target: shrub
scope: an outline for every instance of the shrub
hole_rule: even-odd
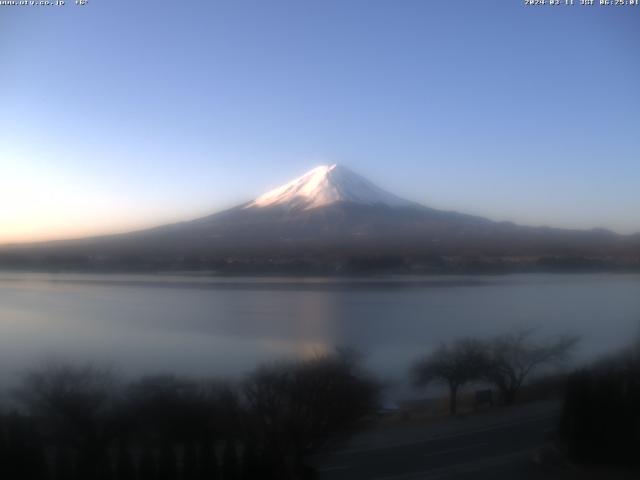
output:
[[[576,462],[583,463],[628,466],[639,466],[640,436],[640,348],[636,347],[620,355],[574,373],[569,377],[560,428],[560,435],[567,448],[568,455]]]

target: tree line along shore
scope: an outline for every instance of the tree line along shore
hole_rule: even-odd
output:
[[[354,351],[345,349],[307,359],[272,363],[261,366],[240,381],[197,380],[157,374],[124,383],[112,370],[95,366],[51,362],[24,373],[19,386],[6,397],[11,400],[0,407],[0,477],[33,480],[69,480],[91,478],[109,480],[188,480],[311,479],[317,476],[306,458],[376,421],[381,413],[382,384],[362,367],[361,357]],[[556,390],[563,399],[562,413],[555,437],[555,445],[570,462],[638,467],[637,449],[640,445],[640,343],[612,356],[553,379]],[[484,402],[488,391],[492,402],[508,405],[517,404],[522,389],[536,370],[565,361],[579,339],[568,336],[538,341],[532,331],[518,331],[485,340],[459,339],[442,345],[415,361],[408,375],[417,387],[436,381],[447,386],[449,414],[458,412],[458,394],[464,385],[484,382],[486,389],[476,392]]]

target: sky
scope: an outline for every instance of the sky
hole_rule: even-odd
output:
[[[123,231],[198,217],[248,200],[320,164],[344,164],[389,191],[426,205],[527,224],[582,228],[602,227],[625,233],[640,232],[640,6],[525,6],[523,0],[465,1],[389,0],[211,0],[207,2],[90,0],[82,7],[69,0],[62,6],[0,6],[0,243],[64,238]]]

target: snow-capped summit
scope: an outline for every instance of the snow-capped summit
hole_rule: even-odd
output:
[[[593,265],[633,266],[632,259],[639,258],[640,236],[623,236],[612,233],[523,226],[450,211],[438,210],[407,201],[383,190],[343,166],[330,165],[317,167],[304,175],[249,202],[203,217],[135,232],[59,242],[0,248],[0,268],[4,252],[12,269],[15,265],[14,258],[30,268],[34,265],[59,268],[67,262],[70,267],[95,265],[97,269],[126,268],[128,258],[133,259],[130,267],[214,269],[231,273],[267,272],[278,273],[359,273],[383,271],[394,272],[460,272],[467,268],[483,272],[488,268],[508,269],[510,264],[514,270],[570,267],[589,268]],[[43,258],[55,258],[55,263],[41,262]]]
[[[280,205],[304,210],[308,210],[338,202],[348,202],[369,205],[383,205],[395,207],[403,207],[414,206],[415,204],[385,191],[343,166],[334,164],[320,166],[289,182],[264,194],[245,206],[245,208],[255,208],[268,207]]]

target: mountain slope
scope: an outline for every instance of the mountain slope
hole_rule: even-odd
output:
[[[383,190],[345,167],[334,164],[317,167],[303,175],[287,183],[264,194],[248,204],[243,208],[260,208],[276,206],[282,206],[293,209],[307,210],[325,206],[338,202],[349,202],[368,205],[383,205],[397,207],[406,207],[416,205]]]
[[[270,261],[343,262],[351,258],[398,257],[407,265],[415,265],[427,258],[459,259],[465,258],[536,262],[545,258],[587,258],[610,263],[640,263],[640,241],[639,236],[622,236],[603,230],[584,231],[520,226],[505,222],[496,222],[480,217],[431,209],[403,199],[385,191],[344,167],[332,165],[319,167],[247,203],[203,218],[132,233],[0,249],[0,266],[9,259],[18,263],[36,264],[53,259],[65,267],[70,258],[82,265],[103,265],[127,268],[134,264],[167,268],[189,268],[184,259],[193,259],[192,266],[227,264],[231,262],[259,265]]]

